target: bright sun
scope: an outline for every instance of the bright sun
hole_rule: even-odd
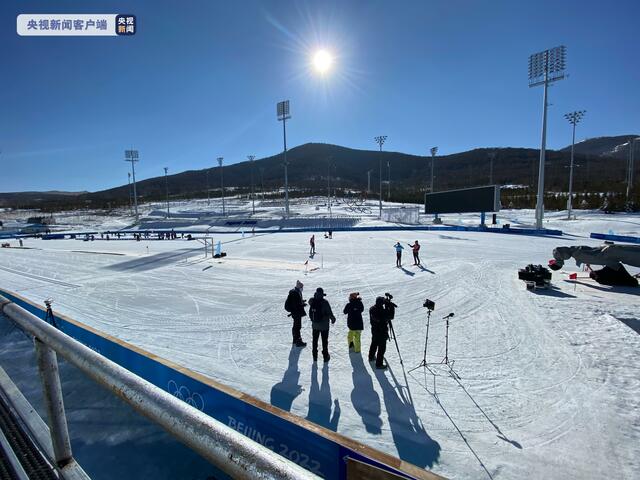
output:
[[[320,50],[315,53],[313,60],[313,65],[316,71],[322,74],[326,73],[330,68],[333,62],[333,58],[329,52],[325,50]]]

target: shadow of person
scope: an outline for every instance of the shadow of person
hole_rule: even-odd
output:
[[[365,367],[361,354],[353,352],[350,352],[350,358],[352,369],[353,389],[351,393],[351,400],[352,404],[361,418],[367,432],[378,435],[381,434],[382,421],[380,417],[381,411],[381,405],[378,393],[374,390],[372,378]]]
[[[398,451],[398,456],[402,459],[420,467],[432,467],[438,460],[441,448],[439,444],[428,435],[421,421],[417,415],[409,396],[405,394],[389,367],[388,371],[393,379],[395,386],[391,384],[384,371],[376,370],[375,375],[382,389],[390,428],[394,442]]]
[[[401,269],[406,275],[413,276],[415,275],[415,272],[412,272],[403,267],[400,267]]]
[[[341,410],[337,399],[333,401],[333,416],[332,413],[332,403],[331,392],[329,382],[329,371],[327,362],[324,364],[322,370],[322,381],[321,385],[318,384],[317,373],[317,363],[314,362],[312,367],[311,384],[309,395],[309,410],[306,419],[336,432],[340,416]]]
[[[302,349],[295,346],[290,350],[288,367],[283,376],[282,380],[274,385],[271,390],[270,401],[272,405],[287,411],[291,410],[292,404],[296,397],[302,393],[302,388],[299,384],[300,373],[298,369],[298,362]]]
[[[418,264],[418,268],[419,267],[421,271],[427,272],[433,274],[435,274],[435,272],[431,270],[428,269],[421,264]]]

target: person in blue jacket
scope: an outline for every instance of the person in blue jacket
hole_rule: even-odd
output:
[[[399,243],[401,242],[397,242],[394,246],[394,247],[396,251],[396,265],[397,267],[401,267],[402,250],[405,248]]]

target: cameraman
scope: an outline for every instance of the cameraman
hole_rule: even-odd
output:
[[[370,362],[375,361],[375,365],[377,369],[386,369],[387,367],[384,363],[384,356],[386,349],[386,343],[389,338],[389,321],[394,318],[395,306],[390,298],[377,297],[374,306],[371,307],[369,311],[372,336],[372,340],[369,352],[368,358]]]

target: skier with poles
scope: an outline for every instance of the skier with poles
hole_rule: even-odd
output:
[[[292,331],[293,343],[296,347],[306,347],[307,344],[301,338],[302,317],[306,316],[305,308],[306,304],[302,296],[303,284],[297,280],[295,288],[290,290],[284,305],[285,310],[290,313],[288,316],[292,317],[293,321]]]
[[[326,295],[321,287],[317,287],[314,297],[309,302],[309,315],[312,322],[313,334],[312,352],[313,358],[313,362],[317,362],[318,350],[318,338],[322,337],[322,350],[323,358],[325,363],[329,362],[330,358],[328,347],[329,319],[333,325],[336,319],[332,312],[329,302],[324,298]]]
[[[408,245],[412,250],[414,262],[414,265],[421,265],[419,257],[420,244],[419,243],[417,239],[413,245],[409,244]]]
[[[401,267],[402,250],[405,248],[400,244],[399,240],[394,246],[394,247],[396,251],[396,267]]]
[[[395,304],[389,299],[382,297],[377,297],[374,305],[369,310],[370,320],[372,335],[372,340],[369,352],[368,358],[371,363],[375,360],[375,365],[377,369],[386,369],[387,367],[384,362],[384,355],[386,351],[386,342],[390,339],[389,332],[390,321],[394,318]]]

